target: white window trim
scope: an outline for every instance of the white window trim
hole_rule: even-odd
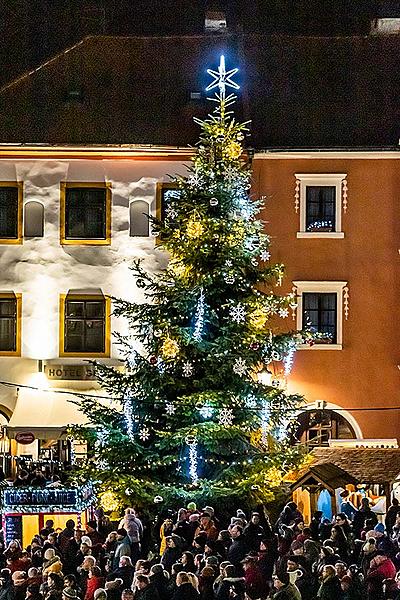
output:
[[[322,238],[339,239],[344,238],[344,232],[342,232],[342,203],[344,210],[347,208],[347,195],[346,198],[346,205],[342,200],[342,187],[345,183],[347,192],[347,184],[346,180],[347,174],[328,173],[320,174],[311,174],[295,173],[296,183],[295,206],[297,212],[300,206],[300,231],[297,232],[297,238]],[[336,186],[336,192],[335,206],[336,212],[336,223],[334,232],[312,232],[306,231],[306,190],[307,186]]]
[[[343,311],[344,303],[343,301],[344,291],[347,285],[347,281],[293,281],[293,285],[295,286],[297,295],[297,307],[296,324],[297,330],[303,330],[303,325],[302,321],[303,313],[303,293],[337,293],[337,339],[335,344],[320,344],[316,343],[312,346],[305,344],[298,345],[298,349],[311,350],[342,350],[343,336]],[[346,305],[346,311],[349,309]]]

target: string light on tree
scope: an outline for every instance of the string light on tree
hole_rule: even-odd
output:
[[[193,339],[197,342],[201,342],[203,332],[204,324],[205,305],[204,296],[204,291],[201,287],[199,298],[197,303],[194,321]]]
[[[196,436],[192,435],[188,435],[185,440],[187,445],[189,449],[189,474],[191,481],[193,485],[197,485],[198,481],[198,475],[197,471],[198,467],[197,442]]]

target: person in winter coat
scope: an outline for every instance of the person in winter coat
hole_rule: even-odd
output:
[[[264,529],[260,524],[260,516],[258,512],[253,512],[251,516],[251,521],[244,527],[243,534],[247,544],[249,551],[257,552],[260,550],[260,546],[261,540],[265,537],[265,533]]]
[[[339,579],[336,574],[335,568],[331,565],[324,565],[322,573],[322,580],[317,595],[318,598],[322,600],[342,600],[343,595],[342,590]]]
[[[0,572],[0,600],[14,600],[14,589],[11,576],[11,571],[8,569],[2,569]]]
[[[162,556],[167,547],[167,538],[171,536],[173,529],[173,522],[171,518],[166,518],[161,525],[159,534],[160,536],[160,549],[159,553],[161,557]]]
[[[273,600],[302,600],[300,593],[298,589],[294,584],[290,583],[290,579],[289,575],[286,571],[282,570],[279,574],[274,575],[273,580],[274,584],[275,592],[272,596]]]
[[[132,585],[133,577],[134,579],[135,570],[132,564],[131,560],[129,556],[122,556],[120,559],[119,565],[110,575],[115,579],[117,578],[123,580],[123,589],[128,588]]]
[[[40,593],[40,588],[39,584],[29,584],[26,591],[26,597],[25,595],[26,600],[42,600],[42,596]]]
[[[363,600],[363,591],[358,581],[354,579],[349,575],[344,575],[340,581],[343,594],[342,600]]]
[[[118,529],[117,534],[117,538],[118,542],[112,560],[112,569],[114,570],[119,567],[120,560],[122,556],[131,556],[131,549],[130,542],[126,530],[122,528],[123,529]]]
[[[202,512],[200,519],[200,526],[196,529],[194,537],[198,536],[201,532],[205,532],[208,540],[216,540],[218,536],[218,531],[212,519],[210,514],[206,512]]]
[[[151,567],[150,574],[149,578],[151,583],[154,585],[157,590],[160,600],[170,600],[171,594],[169,587],[169,577],[167,572],[163,568],[162,564],[156,564]]]
[[[64,530],[58,535],[58,545],[62,554],[64,554],[64,552],[70,539],[74,537],[75,521],[72,519],[67,519]]]
[[[201,600],[214,600],[213,582],[214,582],[216,574],[215,570],[209,566],[205,566],[201,571],[199,578],[199,591]]]
[[[397,514],[400,513],[400,508],[399,501],[397,498],[393,498],[391,504],[391,505],[388,510],[385,517],[385,523],[386,529],[388,536],[391,536],[392,530],[395,523]]]
[[[135,600],[159,600],[158,592],[154,584],[150,582],[149,577],[145,575],[140,574],[135,577]]]
[[[63,566],[61,562],[60,557],[56,555],[54,548],[47,548],[44,554],[43,571],[42,570],[43,575],[47,576],[50,572],[57,573],[62,572]]]
[[[246,593],[250,600],[257,600],[263,593],[266,589],[266,583],[263,577],[256,558],[251,556],[247,556],[242,562],[243,567],[244,571]]]
[[[231,529],[230,532],[232,540],[232,543],[229,548],[227,554],[227,560],[236,567],[238,575],[242,575],[243,572],[241,562],[245,557],[247,553],[247,546],[246,541],[243,535],[243,531],[242,527],[238,525],[234,525]]]
[[[189,575],[185,572],[179,572],[176,579],[176,583],[177,587],[171,600],[199,600],[200,597],[198,592],[193,586],[190,580]]]
[[[12,575],[12,579],[14,587],[15,600],[24,600],[25,598],[27,586],[27,574],[22,571],[15,571]]]
[[[361,535],[361,531],[363,528],[367,519],[371,519],[374,527],[377,523],[377,517],[375,513],[371,510],[368,498],[364,497],[361,501],[361,506],[359,510],[355,514],[353,518],[353,531],[355,539],[359,539]]]
[[[179,561],[182,553],[179,545],[180,539],[178,536],[172,535],[166,538],[167,546],[161,558],[161,563],[166,571],[169,573],[171,572],[172,565]]]
[[[388,557],[383,554],[377,554],[371,561],[366,577],[368,597],[369,600],[384,600],[383,590],[383,586],[382,584],[385,579],[394,579],[396,574],[396,569],[392,561]]]
[[[96,590],[104,587],[105,580],[102,576],[101,569],[97,566],[90,567],[87,583],[86,591],[85,595],[84,600],[94,600],[94,594]]]

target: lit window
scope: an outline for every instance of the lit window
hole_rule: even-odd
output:
[[[61,297],[60,316],[60,356],[109,356],[110,352],[110,304],[109,299],[98,295],[81,295],[70,294]]]
[[[296,212],[300,211],[300,227],[297,238],[343,238],[344,234],[341,229],[342,225],[342,208],[345,213],[347,209],[347,187],[346,174],[296,174],[295,205]]]
[[[130,208],[130,237],[149,237],[149,206],[147,202],[141,200],[131,201]]]
[[[28,238],[39,237],[43,237],[44,233],[44,207],[42,203],[37,201],[27,201],[24,206],[24,237]]]
[[[0,355],[5,356],[19,356],[21,353],[21,294],[5,293],[0,293]]]
[[[313,345],[304,344],[299,348],[308,349],[315,349],[338,350],[342,349],[343,333],[343,312],[346,321],[349,313],[349,296],[347,282],[341,281],[295,281],[293,290],[297,296],[297,330],[303,330],[308,329],[319,334]]]
[[[65,245],[80,244],[103,245],[111,243],[111,186],[107,183],[71,183],[61,183],[61,230],[60,235],[61,243]]]
[[[0,182],[0,244],[18,244],[22,243],[22,204],[23,188],[22,183],[14,182]]]

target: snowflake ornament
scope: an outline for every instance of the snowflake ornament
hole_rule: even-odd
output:
[[[234,322],[238,323],[245,322],[246,318],[246,309],[244,305],[240,303],[239,302],[236,306],[232,306],[229,312],[230,316]]]
[[[218,421],[220,425],[228,426],[232,425],[233,421],[233,410],[228,408],[223,408],[219,410],[218,419]]]
[[[264,262],[268,261],[270,259],[271,255],[269,251],[267,250],[263,250],[260,255],[261,260]]]
[[[142,442],[147,441],[150,437],[150,431],[148,427],[147,426],[143,426],[140,430],[139,433],[139,437]]]
[[[182,373],[184,377],[190,377],[192,376],[194,371],[193,366],[189,361],[186,361],[183,365],[182,369]]]
[[[209,418],[212,416],[213,412],[213,408],[209,405],[205,404],[199,410],[200,415],[205,419]]]
[[[283,308],[278,311],[279,316],[283,318],[287,318],[289,315],[289,310],[287,308]]]
[[[170,206],[167,206],[165,211],[165,215],[167,219],[172,220],[176,219],[178,215],[178,212],[173,206],[169,205]]]
[[[245,407],[250,409],[254,409],[257,408],[257,401],[255,397],[256,396],[250,395],[245,399]]]
[[[227,259],[225,262],[225,266],[229,268],[233,266],[233,261],[231,259]]]
[[[247,372],[247,365],[243,358],[237,358],[234,363],[233,366],[233,372],[241,376],[245,375]]]
[[[171,416],[171,415],[175,414],[176,410],[176,409],[175,405],[171,403],[167,403],[166,406],[165,410],[167,415]]]
[[[188,182],[191,186],[195,187],[199,187],[201,186],[203,182],[203,178],[198,171],[196,171],[188,178]]]

